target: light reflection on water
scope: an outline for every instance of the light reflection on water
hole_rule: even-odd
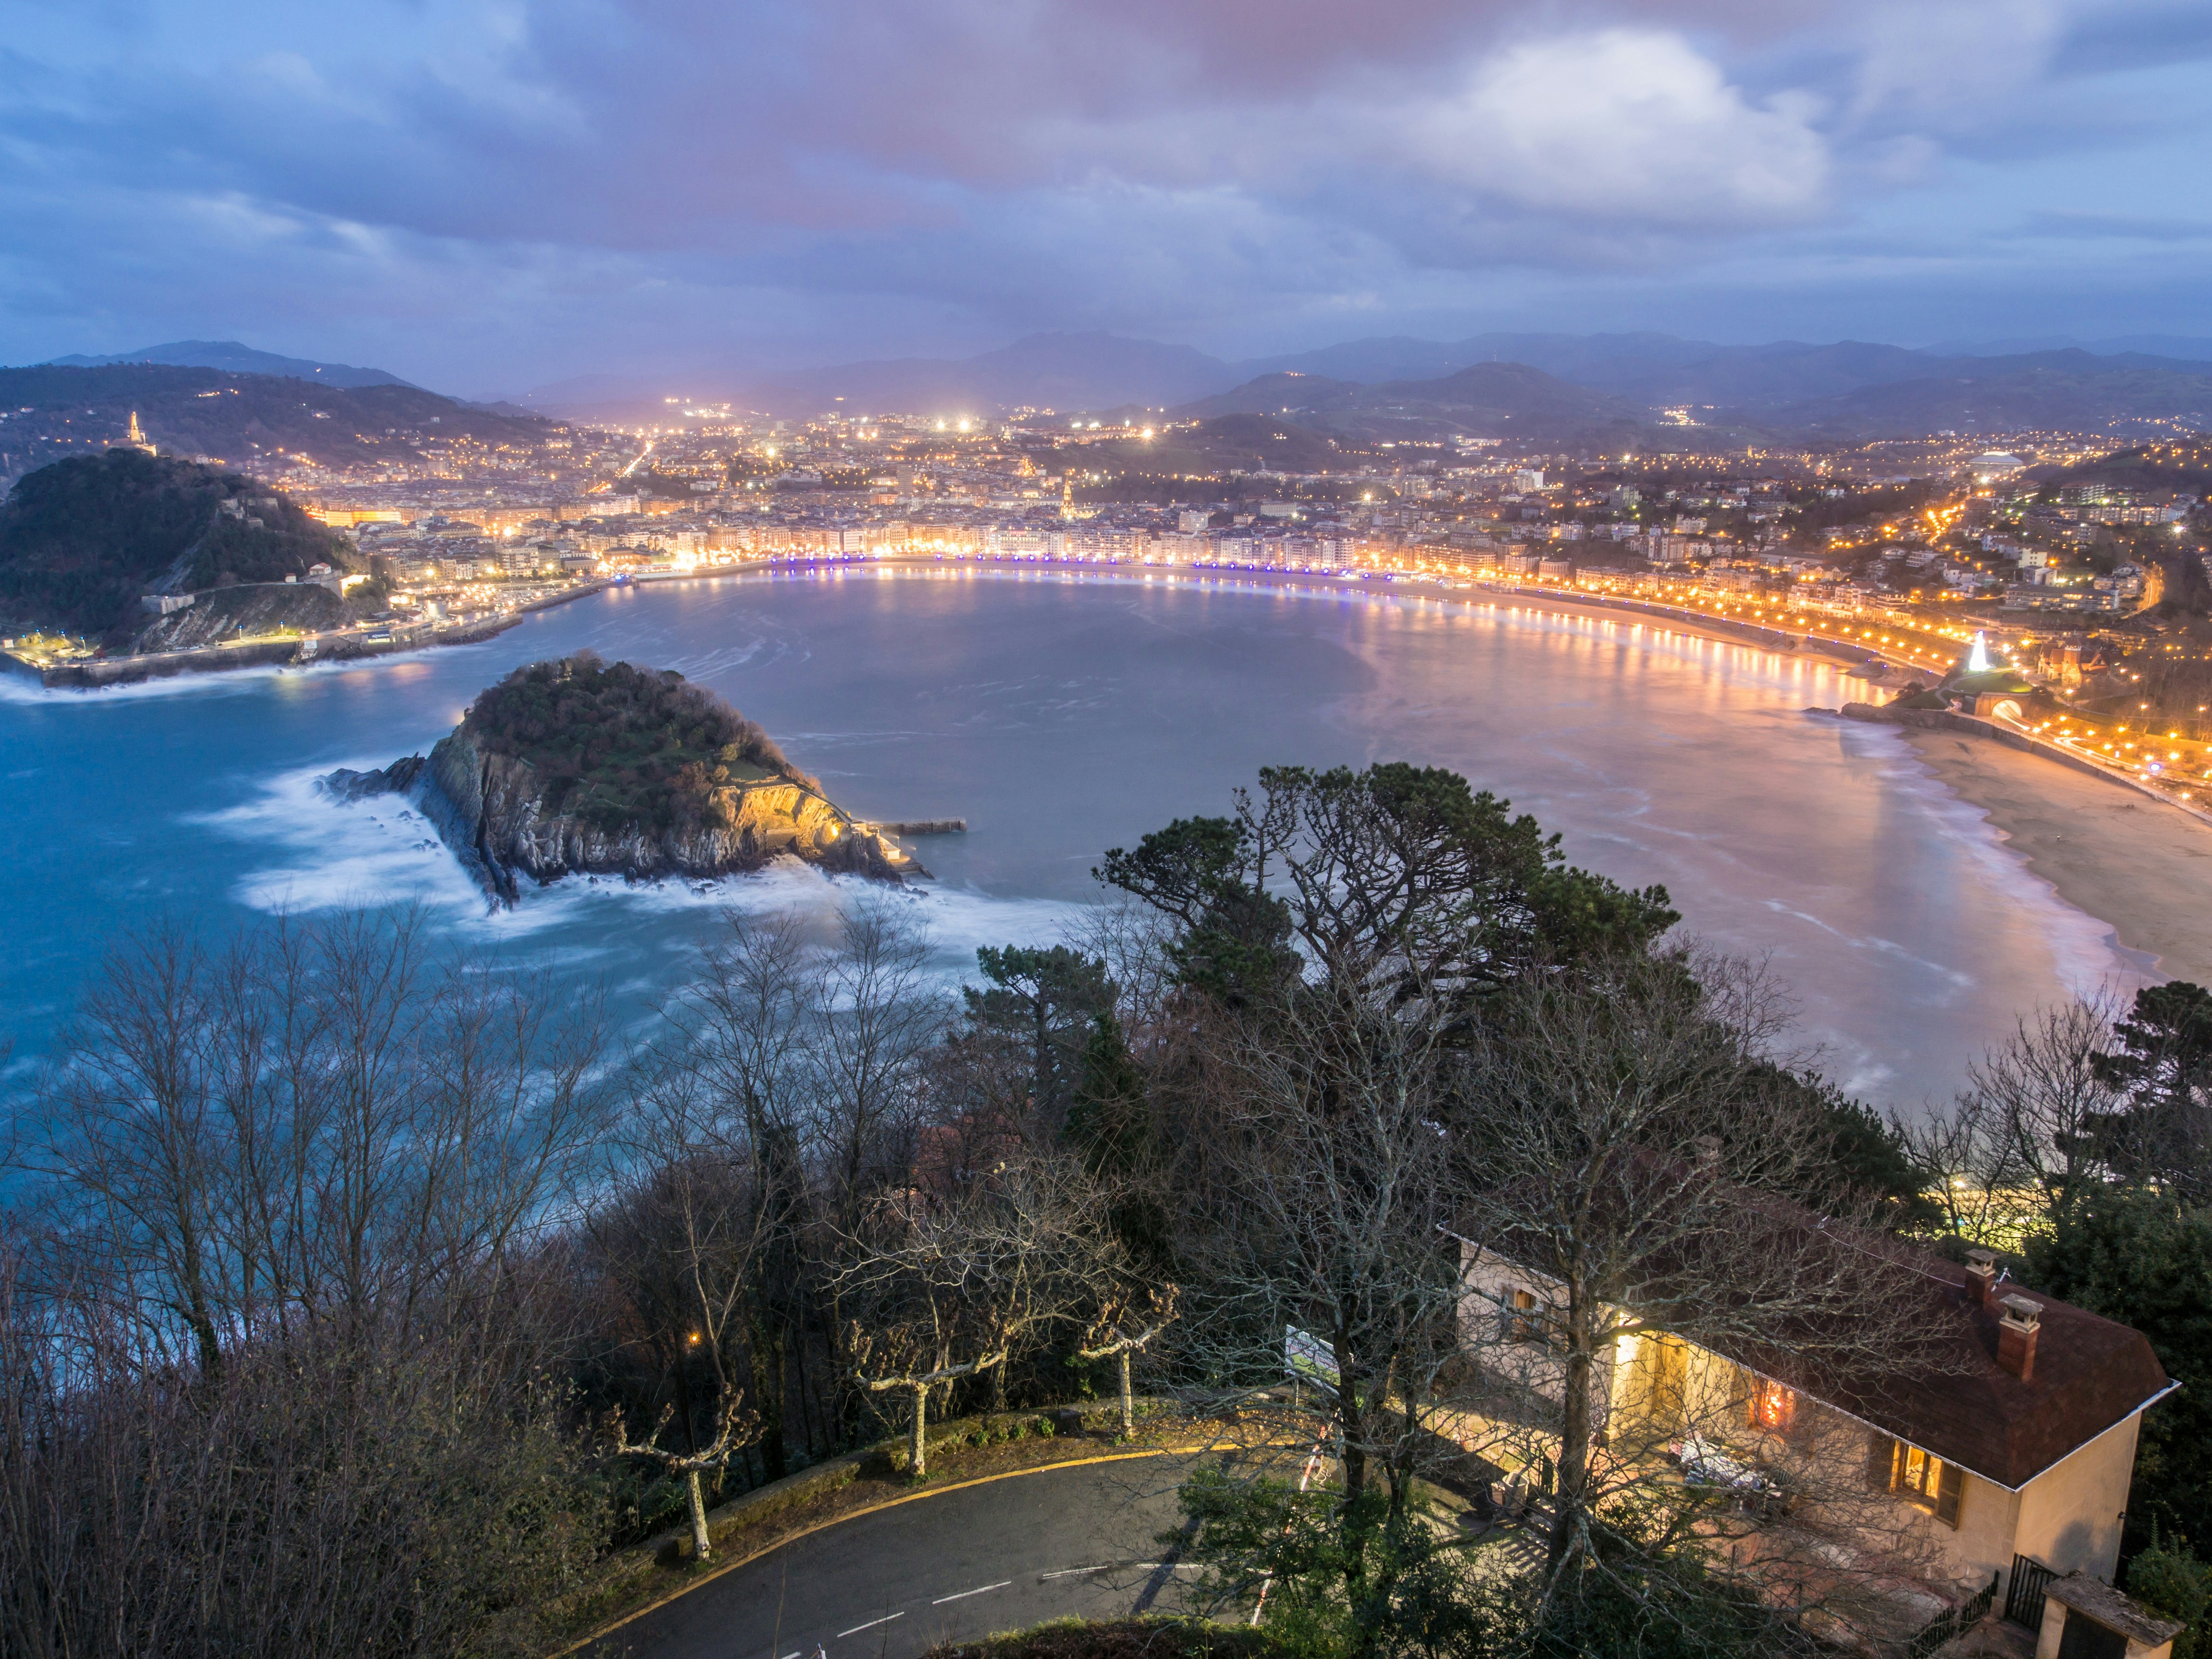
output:
[[[1046,935],[1098,893],[1088,873],[1100,853],[1185,813],[1218,811],[1261,764],[1402,759],[1452,767],[1564,832],[1568,855],[1633,885],[1664,882],[1691,927],[1730,949],[1766,955],[1801,1000],[1801,1037],[1826,1045],[1830,1074],[1887,1103],[1948,1096],[1967,1060],[2034,1002],[2130,975],[2105,925],[2066,907],[1889,732],[1802,712],[1848,701],[1855,684],[1827,664],[1676,633],[1658,619],[1562,617],[1477,595],[1218,575],[896,567],[833,568],[634,587],[538,615],[495,641],[366,666],[243,674],[88,695],[0,690],[0,818],[15,830],[1,884],[9,947],[0,963],[0,1021],[23,1058],[42,1049],[77,982],[117,928],[167,913],[229,923],[267,909],[409,898],[428,904],[453,936],[608,981],[632,1014],[676,978],[721,903],[835,905],[837,886],[802,871],[696,889],[571,882],[494,916],[424,827],[392,801],[337,808],[313,793],[315,775],[428,750],[479,689],[518,663],[580,648],[679,670],[726,695],[864,817],[967,817],[971,833],[915,844],[940,881],[915,902],[935,927],[949,971],[985,942]]]

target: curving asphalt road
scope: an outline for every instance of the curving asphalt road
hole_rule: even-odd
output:
[[[1173,1491],[1192,1459],[1164,1455],[1048,1469],[925,1497],[796,1540],[629,1622],[587,1650],[591,1659],[816,1659],[817,1650],[829,1659],[914,1659],[939,1641],[967,1638],[1065,1616],[1102,1618],[1180,1608],[1191,1571],[1156,1540],[1181,1524]]]

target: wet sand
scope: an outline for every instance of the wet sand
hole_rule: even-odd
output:
[[[1905,730],[1905,738],[1941,780],[1962,799],[1984,810],[1990,822],[2068,903],[2110,926],[2126,949],[2155,957],[2158,975],[2212,985],[2212,826],[2122,786],[2002,744],[1946,732]]]

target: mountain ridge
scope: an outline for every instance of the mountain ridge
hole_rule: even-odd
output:
[[[220,369],[227,372],[299,379],[322,385],[349,388],[390,384],[423,391],[400,377],[378,368],[288,356],[249,347],[237,341],[185,340],[146,347],[135,351],[104,356],[72,355],[52,359],[38,367],[98,368],[141,364]]]

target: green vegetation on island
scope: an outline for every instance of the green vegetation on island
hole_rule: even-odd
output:
[[[154,591],[176,592],[305,577],[317,563],[345,568],[349,544],[294,504],[251,478],[214,466],[118,447],[99,455],[72,457],[22,477],[0,506],[0,613],[10,620],[120,642],[141,626],[140,595]]]
[[[719,697],[672,670],[654,670],[620,662],[609,665],[589,651],[520,668],[476,698],[459,730],[481,752],[511,757],[529,765],[544,783],[543,807],[549,813],[566,813],[611,832],[634,826],[653,831],[714,823],[727,810],[726,787],[780,778],[805,782],[766,732]]]

